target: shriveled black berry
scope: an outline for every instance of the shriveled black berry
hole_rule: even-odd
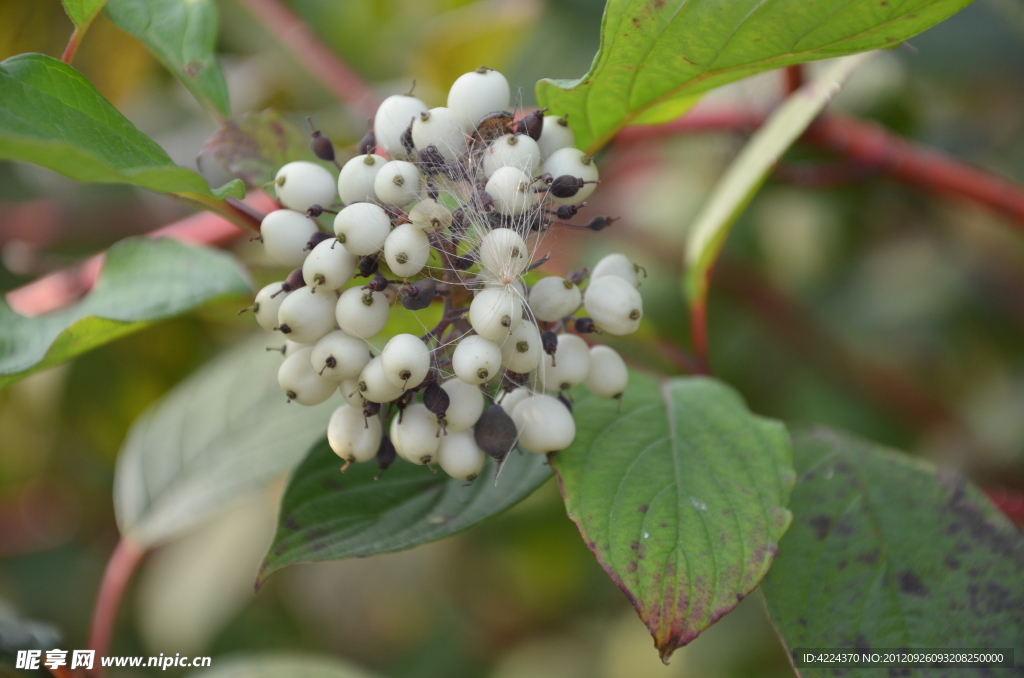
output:
[[[427,387],[423,393],[423,402],[427,409],[434,414],[440,419],[444,417],[450,404],[450,397],[446,390],[441,387],[438,383],[434,382]]]
[[[588,317],[582,317],[576,319],[574,324],[576,332],[581,334],[592,333],[601,333],[597,329],[593,320]]]
[[[377,403],[366,401],[363,407],[364,424],[368,429],[368,419],[377,415],[380,410],[381,405]]]
[[[552,356],[552,366],[556,365],[554,357],[558,344],[558,336],[552,331],[546,330],[540,334],[542,347],[545,353]]]
[[[494,198],[485,190],[477,190],[474,196],[474,200],[477,210],[481,212],[492,212],[494,205]]]
[[[311,130],[310,148],[316,157],[322,160],[330,162],[334,162],[335,158],[334,148],[332,142],[318,130],[314,128],[311,117],[306,118]]]
[[[317,204],[313,204],[307,209],[306,214],[307,217],[314,218],[321,216],[323,212],[323,207]]]
[[[446,177],[453,181],[470,181],[471,177],[467,168],[462,162],[453,161],[445,164],[444,173]]]
[[[409,125],[403,133],[400,138],[401,143],[407,154],[414,155],[415,147],[412,137],[412,132],[413,120],[410,120]]]
[[[370,281],[365,287],[372,292],[380,292],[387,288],[389,284],[388,279],[382,275],[378,273]]]
[[[363,136],[359,143],[359,152],[361,155],[372,154],[376,151],[376,142],[373,130],[371,129]]]
[[[587,223],[586,228],[592,231],[598,232],[606,228],[619,219],[619,217],[603,216],[596,216]]]
[[[310,251],[316,247],[320,243],[332,237],[329,234],[322,231],[316,231],[307,242],[304,251]]]
[[[445,159],[435,145],[432,144],[418,151],[416,164],[423,172],[429,176],[433,176],[445,172],[447,164]]]
[[[280,289],[271,296],[272,298],[283,292],[288,293],[305,286],[305,283],[302,270],[300,267],[290,272],[282,284]]]
[[[388,435],[383,434],[380,445],[376,454],[376,461],[379,468],[379,473],[375,476],[375,480],[379,480],[383,474],[397,458],[397,453],[393,444]]]
[[[573,271],[568,274],[566,278],[574,283],[574,284],[579,285],[584,281],[589,273],[589,269],[585,267],[581,270],[577,271]]]
[[[526,134],[535,141],[539,140],[543,127],[543,115],[547,108],[536,110],[525,116],[513,126],[516,132],[522,134]]]
[[[452,257],[451,262],[456,270],[467,270],[473,266],[475,262],[472,257],[465,255]]]
[[[379,269],[379,254],[371,254],[363,257],[359,259],[357,266],[359,274],[358,277],[368,277],[377,273]]]
[[[582,203],[574,205],[562,205],[557,208],[556,215],[559,219],[567,220],[573,218],[586,203]]]
[[[566,199],[575,196],[586,182],[581,178],[568,175],[561,175],[553,180],[550,186],[550,192],[554,197]]]
[[[474,438],[478,447],[498,462],[502,462],[508,455],[515,445],[518,438],[518,434],[513,420],[501,406],[493,406],[484,411],[474,428]]]
[[[440,192],[438,188],[432,178],[428,178],[425,184],[425,191],[430,199],[437,201],[440,196]]]
[[[423,278],[405,288],[402,298],[402,303],[403,307],[409,310],[415,311],[424,309],[430,306],[436,295],[436,282],[431,278]]]

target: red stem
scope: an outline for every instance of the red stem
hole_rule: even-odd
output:
[[[803,64],[798,64],[789,66],[784,69],[784,76],[785,80],[784,84],[787,95],[792,94],[800,88],[804,82]]]
[[[239,0],[272,35],[294,54],[297,59],[339,99],[355,110],[364,118],[373,118],[379,103],[376,92],[368,85],[310,30],[301,19],[279,0]]]
[[[691,332],[693,349],[697,362],[696,373],[703,374],[711,374],[710,368],[707,329],[707,319],[706,314],[707,306],[706,297],[691,306]]]
[[[71,65],[81,41],[83,34],[77,26],[71,35],[63,53],[61,59],[65,64]]]
[[[108,562],[96,601],[89,638],[89,648],[96,651],[97,658],[90,676],[94,678],[101,678],[104,670],[99,658],[107,655],[109,650],[117,615],[125,590],[136,567],[145,553],[144,548],[122,537],[115,548]]]

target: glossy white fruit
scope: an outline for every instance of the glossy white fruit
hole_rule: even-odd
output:
[[[470,305],[469,318],[475,331],[484,338],[500,343],[506,340],[514,329],[522,322],[522,304],[519,297],[512,289],[499,287],[485,289],[477,293]]]
[[[449,397],[449,405],[445,415],[446,429],[449,433],[469,430],[479,419],[484,410],[485,401],[482,393],[478,387],[467,383],[458,378],[452,378],[442,383],[442,387],[447,393]]]
[[[398,454],[408,461],[420,465],[435,462],[441,438],[438,434],[438,420],[423,404],[416,403],[406,407],[400,416],[395,416],[390,427],[391,439]]]
[[[616,276],[625,280],[635,287],[639,287],[639,280],[636,265],[624,255],[620,253],[613,253],[602,258],[593,269],[590,274],[590,278],[591,282],[606,276]]]
[[[327,430],[328,442],[333,451],[341,458],[349,462],[365,462],[374,458],[379,448],[382,436],[382,426],[378,417],[364,417],[362,410],[345,404],[337,408],[329,419]]]
[[[351,336],[340,330],[335,330],[322,337],[314,346],[311,355],[311,362],[314,369],[325,377],[339,382],[357,377],[370,359],[370,351],[364,340]]]
[[[314,288],[319,292],[329,292],[341,288],[352,278],[357,266],[357,258],[334,238],[330,238],[319,243],[308,255],[302,266],[303,278],[307,286]]]
[[[417,387],[422,383],[430,369],[430,350],[420,338],[411,334],[398,334],[388,341],[381,353],[382,365],[385,375],[393,385],[404,390]]]
[[[335,321],[333,310],[336,302],[335,295],[327,291],[316,292],[315,289],[308,286],[292,291],[282,303],[278,312],[278,326],[288,339],[305,344],[313,344],[334,329]]]
[[[531,177],[535,176],[541,164],[541,153],[537,143],[527,135],[519,134],[510,134],[499,137],[491,142],[483,156],[482,168],[485,175],[489,177],[498,169],[502,167],[515,167]]]
[[[543,117],[543,125],[541,135],[537,142],[543,158],[545,159],[561,148],[574,147],[575,143],[574,134],[565,117],[551,115]]]
[[[412,163],[400,160],[394,160],[383,166],[374,179],[374,191],[380,203],[401,207],[405,207],[419,198],[422,187],[422,178],[418,169]]]
[[[516,167],[502,167],[493,172],[487,182],[485,190],[493,198],[494,208],[498,213],[508,216],[520,215],[530,210],[536,202],[536,194],[532,186],[533,180],[531,176]]]
[[[450,433],[441,437],[437,457],[438,463],[447,474],[454,478],[470,481],[474,480],[483,469],[486,457],[485,453],[477,447],[473,433],[468,431],[456,433]]]
[[[304,213],[313,204],[328,208],[334,201],[336,194],[336,183],[331,173],[321,166],[311,162],[297,161],[286,164],[280,168],[275,177],[275,189],[279,201],[287,208]]]
[[[528,451],[540,454],[559,451],[568,447],[574,440],[576,431],[574,419],[570,411],[558,399],[541,393],[525,399],[515,407],[512,417],[519,432],[519,444]]]
[[[553,276],[539,280],[530,291],[529,298],[529,307],[538,321],[551,322],[556,322],[573,313],[580,307],[582,295],[578,287],[568,279]]]
[[[411,122],[427,109],[426,105],[415,97],[407,95],[394,95],[385,99],[378,108],[374,121],[374,133],[377,147],[383,150],[393,159],[402,159],[406,157],[407,153],[401,141],[401,137],[408,128]]]
[[[589,373],[591,365],[589,347],[579,336],[571,334],[560,334],[558,338],[557,348],[554,356],[544,355],[542,362],[542,373],[539,375],[545,390],[550,391],[566,390],[584,382]]]
[[[429,259],[430,249],[429,239],[424,231],[411,223],[405,223],[395,228],[388,236],[384,244],[384,254],[387,265],[396,276],[402,278],[407,278],[417,274],[421,271]]]
[[[442,231],[450,227],[452,220],[452,216],[448,209],[433,199],[427,199],[419,202],[409,211],[408,218],[413,225],[428,233]]]
[[[643,312],[642,299],[638,290],[627,281],[617,276],[609,275],[593,281],[588,285],[584,295],[584,304],[587,315],[591,317],[600,330],[613,335],[625,335],[636,331],[639,327]]]
[[[382,156],[370,154],[353,157],[343,166],[338,179],[338,191],[341,201],[347,205],[358,202],[372,202],[378,200],[373,188],[376,175],[387,162]]]
[[[483,237],[480,244],[479,255],[480,263],[491,279],[502,284],[509,284],[518,279],[530,264],[530,253],[524,240],[516,231],[508,228],[499,228],[492,230]]]
[[[468,384],[481,384],[501,374],[501,350],[497,344],[478,335],[464,337],[457,345],[452,357],[452,368],[457,377]]]
[[[629,375],[628,370],[621,356],[612,348],[602,345],[595,345],[590,350],[591,368],[584,383],[589,391],[594,395],[601,398],[616,398],[622,395],[628,384]]]
[[[307,345],[289,340],[285,340],[284,349],[282,353],[282,360],[286,359],[299,350],[307,347]]]
[[[481,119],[489,113],[510,110],[511,92],[507,79],[498,71],[482,67],[476,70],[460,76],[453,84],[449,91],[447,102],[447,106],[458,114],[467,133],[473,131]]]
[[[540,364],[543,355],[540,336],[537,326],[532,321],[524,321],[519,323],[509,336],[500,343],[503,366],[511,371],[522,374],[526,374],[536,369]]]
[[[389,307],[387,298],[382,292],[373,292],[355,287],[345,290],[337,300],[334,317],[341,329],[349,335],[365,339],[372,337],[381,331],[387,322],[389,314]]]
[[[266,254],[274,262],[280,265],[294,268],[302,265],[308,253],[305,248],[308,241],[318,229],[315,222],[301,213],[287,209],[271,211],[261,222],[261,236]]]
[[[504,409],[511,417],[517,405],[534,394],[528,388],[522,387],[518,387],[509,392],[505,393],[497,403]]]
[[[372,254],[380,250],[391,231],[391,220],[386,211],[377,204],[366,202],[351,204],[339,211],[334,220],[334,230],[338,239],[350,253],[361,257]]]
[[[312,347],[305,347],[288,356],[279,367],[278,376],[278,383],[287,396],[289,400],[302,405],[310,406],[319,404],[325,401],[333,394],[337,387],[337,382],[319,376],[312,366],[310,356]]]
[[[339,391],[348,405],[361,411],[364,405],[365,401],[359,388],[358,377],[345,380],[339,385]]]
[[[358,376],[358,388],[363,398],[368,401],[382,404],[392,401],[402,395],[403,389],[392,384],[385,374],[380,355],[369,361]]]
[[[281,304],[287,296],[288,292],[280,291],[284,281],[271,283],[263,288],[256,295],[252,309],[259,325],[264,329],[273,331],[278,325],[278,312]]]
[[[563,148],[554,152],[544,162],[542,171],[549,174],[554,178],[565,175],[581,178],[585,181],[596,181],[599,177],[596,163],[582,151],[574,148]],[[551,196],[555,201],[565,204],[578,204],[586,200],[596,188],[596,184],[584,184],[573,197],[563,198]]]
[[[448,107],[437,107],[420,114],[413,122],[412,137],[416,149],[421,150],[432,145],[436,147],[447,162],[459,161],[467,150],[467,137],[461,119],[457,113]]]
[[[526,299],[528,295],[528,290],[525,283],[522,279],[512,280],[500,280],[486,269],[482,268],[478,274],[476,280],[478,287],[473,294],[479,294],[483,289],[498,288],[502,288],[509,289],[518,295],[520,299]]]

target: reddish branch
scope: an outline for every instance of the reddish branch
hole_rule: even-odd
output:
[[[340,100],[352,108],[365,118],[373,118],[379,103],[378,95],[350,68],[343,62],[307,27],[304,22],[279,0],[238,0],[241,4],[250,10],[257,20],[289,50],[294,54],[296,58]]]
[[[101,678],[104,672],[103,664],[97,659],[108,653],[120,604],[127,586],[135,569],[145,552],[142,547],[122,537],[118,543],[108,562],[101,584],[94,609],[89,639],[89,648],[96,651],[97,660],[91,673],[91,678]]]
[[[65,63],[70,65],[72,62],[83,37],[83,32],[77,26],[71,35],[63,53],[61,59]]]

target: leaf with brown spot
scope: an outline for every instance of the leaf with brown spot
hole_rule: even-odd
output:
[[[618,415],[616,402],[580,395],[576,400],[577,437],[573,445],[552,459],[570,517],[576,522],[586,542],[609,546],[594,551],[600,564],[626,594],[649,629],[664,660],[735,606],[740,598],[754,589],[766,572],[791,518],[785,507],[794,479],[788,434],[780,423],[752,415],[736,392],[716,380],[701,378],[677,378],[659,384],[649,377],[633,372]]]
[[[249,112],[225,121],[203,146],[203,155],[212,155],[228,172],[240,178],[251,187],[260,187],[273,180],[278,169],[288,162],[299,160],[317,161],[309,146],[309,134],[272,108],[259,112]]]
[[[1015,648],[1017,658],[1024,655],[1024,537],[977,488],[961,478],[938,472],[927,464],[869,442],[821,427],[794,432],[794,457],[800,478],[792,495],[793,526],[781,542],[779,556],[762,585],[772,617],[790,648]],[[799,672],[806,678],[835,675],[822,667],[802,667]],[[989,668],[956,668],[956,676],[991,675]],[[914,667],[907,676],[940,675]],[[821,535],[824,519],[830,527]]]

